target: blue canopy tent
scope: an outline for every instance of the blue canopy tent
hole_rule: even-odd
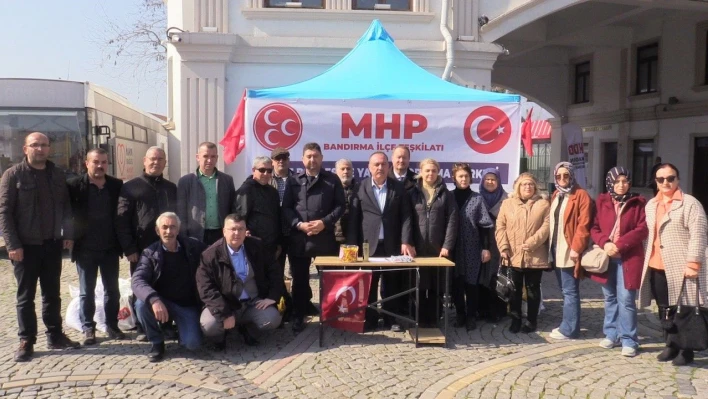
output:
[[[520,96],[470,89],[446,81],[418,66],[399,50],[391,37],[378,20],[374,20],[367,31],[348,54],[324,73],[303,82],[281,87],[245,91],[232,121],[222,141],[225,161],[230,164],[247,145],[248,158],[270,153],[273,148],[280,146],[287,148],[310,141],[325,143],[323,147],[329,161],[343,157],[353,159],[355,166],[363,166],[365,172],[369,154],[375,150],[389,152],[392,144],[439,143],[435,154],[409,147],[421,157],[435,157],[439,159],[477,161],[478,168],[495,167],[504,171],[504,184],[508,186],[518,173],[519,147],[510,145],[510,140],[518,142]],[[341,148],[329,152],[326,145],[347,145],[352,143],[351,152]],[[418,142],[405,132],[429,132],[417,136]],[[391,134],[390,125],[399,123],[400,131]],[[473,146],[487,146],[487,153]],[[405,119],[420,110],[420,116]],[[449,165],[440,165],[449,173]],[[496,140],[497,134],[506,140]]]
[[[247,91],[246,98],[301,99],[366,99],[389,100],[453,101],[462,101],[520,103],[520,95],[497,93],[466,88],[446,81],[430,73],[413,62],[397,48],[392,38],[378,20],[374,20],[367,31],[358,41],[357,45],[340,61],[322,74],[306,81],[282,87]]]

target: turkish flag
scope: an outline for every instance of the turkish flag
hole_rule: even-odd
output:
[[[522,138],[522,142],[526,151],[529,156],[533,156],[532,137],[532,124],[531,117],[533,108],[530,108],[526,118],[522,125],[522,132],[521,136]]]
[[[224,159],[227,164],[231,164],[245,147],[245,115],[246,93],[245,90],[236,112],[222,139],[222,140],[218,143],[224,147]]]
[[[360,333],[364,332],[365,314],[371,284],[372,272],[359,270],[354,271],[340,270],[333,271],[322,270],[322,321],[335,328]]]

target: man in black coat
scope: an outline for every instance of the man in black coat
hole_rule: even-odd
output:
[[[175,184],[164,179],[162,174],[166,165],[166,155],[163,149],[159,147],[150,147],[146,152],[144,159],[144,173],[140,176],[134,178],[124,184],[119,197],[116,224],[116,229],[121,247],[130,264],[130,271],[132,275],[137,265],[140,255],[144,249],[160,239],[155,229],[156,221],[159,215],[165,212],[172,212],[176,211],[177,195],[177,188]],[[138,325],[136,340],[143,342],[146,338],[140,325]]]
[[[84,334],[84,345],[92,345],[96,343],[94,318],[95,310],[95,288],[99,269],[104,289],[104,306],[108,337],[114,339],[124,339],[125,335],[118,327],[118,315],[120,295],[118,280],[119,276],[119,257],[122,253],[118,240],[115,228],[118,198],[124,181],[105,174],[108,167],[108,154],[103,148],[94,148],[87,153],[86,158],[87,173],[82,176],[75,177],[68,181],[69,195],[72,208],[74,227],[74,246],[71,260],[76,262],[80,286],[80,317]]]
[[[203,254],[196,278],[199,295],[205,306],[200,318],[201,327],[205,336],[214,342],[215,349],[220,350],[224,348],[225,331],[237,326],[247,345],[256,345],[259,341],[249,333],[249,327],[261,331],[276,329],[281,321],[281,315],[276,307],[283,293],[282,273],[273,252],[265,249],[259,238],[246,236],[247,230],[245,220],[238,215],[233,214],[226,217],[223,231],[224,237],[208,248]]]
[[[254,159],[252,166],[252,175],[246,179],[236,193],[236,197],[233,207],[235,213],[245,220],[247,228],[251,235],[260,238],[264,249],[279,256],[279,246],[282,234],[282,227],[279,195],[277,189],[270,184],[273,174],[273,165],[271,159],[266,156],[259,156]]]
[[[165,323],[172,318],[178,326],[180,344],[190,350],[197,349],[201,344],[201,333],[199,318],[202,307],[196,285],[196,271],[199,265],[201,254],[207,246],[196,239],[179,237],[180,221],[174,212],[166,212],[158,216],[155,229],[160,239],[145,249],[133,274],[131,283],[133,292],[137,298],[135,304],[136,314],[147,335],[148,339],[152,346],[148,356],[149,361],[154,362],[162,360],[165,351],[164,336],[158,323]]]
[[[296,333],[304,329],[304,316],[317,312],[310,301],[312,293],[309,283],[309,270],[312,257],[320,255],[337,255],[338,248],[334,234],[335,224],[345,210],[345,195],[340,179],[334,174],[321,168],[323,157],[320,146],[316,143],[308,143],[303,146],[303,161],[305,171],[288,179],[283,199],[282,210],[285,222],[291,229],[289,256],[293,279],[292,284],[292,294],[294,303],[292,328]]]
[[[393,149],[391,162],[392,166],[389,172],[389,177],[393,178],[398,181],[403,183],[405,190],[408,191],[415,187],[415,181],[416,173],[409,168],[410,160],[410,152],[409,148],[403,145],[398,145]]]
[[[351,208],[350,230],[347,235],[349,243],[361,245],[364,239],[369,243],[369,256],[382,257],[401,255],[415,256],[415,250],[412,245],[411,212],[411,205],[402,183],[389,176],[389,165],[387,156],[381,152],[374,152],[369,159],[369,169],[371,176],[363,180]],[[404,290],[403,282],[406,272],[395,272],[385,271],[381,278],[386,287],[384,298],[394,295]],[[406,310],[406,297],[402,297],[382,303],[384,310],[394,313],[401,314]],[[369,303],[377,302],[379,273],[374,273],[369,296]],[[378,313],[367,308],[366,328],[371,329],[376,327],[378,320]],[[385,315],[384,320],[387,327],[396,332],[402,331],[401,326],[392,317]]]
[[[159,239],[155,229],[155,224],[158,216],[165,212],[172,212],[176,211],[177,195],[177,188],[175,184],[163,178],[163,172],[166,165],[166,155],[163,149],[159,147],[152,147],[147,150],[144,160],[144,174],[130,180],[123,185],[119,198],[116,225],[119,240],[124,254],[131,263],[131,274],[134,269],[141,253],[145,248]]]

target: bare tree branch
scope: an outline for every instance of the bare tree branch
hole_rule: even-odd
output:
[[[106,15],[105,31],[99,39],[97,44],[101,46],[103,53],[102,59],[99,63],[101,67],[109,65],[120,66],[121,74],[130,74],[135,78],[144,78],[155,73],[164,71],[166,66],[166,48],[162,43],[165,34],[167,21],[166,14],[166,8],[163,0],[141,0],[135,13],[131,16],[133,21],[126,24],[114,21]]]

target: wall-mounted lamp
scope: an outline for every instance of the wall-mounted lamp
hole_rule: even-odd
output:
[[[480,28],[487,24],[489,22],[489,18],[485,15],[481,15],[478,19],[478,23]]]

